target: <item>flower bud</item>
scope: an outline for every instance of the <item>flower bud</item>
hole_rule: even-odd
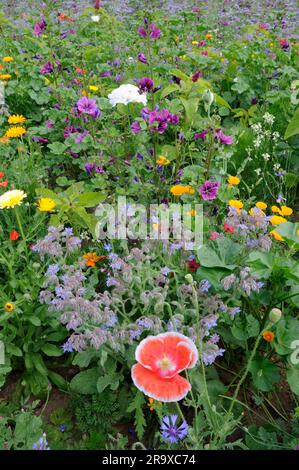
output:
[[[187,274],[185,277],[185,280],[191,285],[193,285],[194,282],[193,277],[191,274]]]
[[[207,106],[211,106],[214,100],[214,94],[210,91],[212,90],[208,89],[203,93],[202,98],[204,102]]]
[[[269,320],[273,323],[277,323],[281,318],[282,314],[282,312],[281,310],[277,308],[273,308],[270,312],[269,316]]]

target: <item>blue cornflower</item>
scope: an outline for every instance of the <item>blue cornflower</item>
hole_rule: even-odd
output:
[[[180,426],[177,426],[176,423],[178,416],[176,415],[171,415],[169,416],[165,416],[162,420],[161,428],[160,428],[163,439],[167,442],[172,443],[176,443],[180,440],[183,440],[187,436],[188,432],[188,425],[185,419]]]

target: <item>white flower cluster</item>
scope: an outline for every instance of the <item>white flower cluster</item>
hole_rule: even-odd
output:
[[[275,117],[271,114],[267,112],[263,115],[263,119],[266,124],[273,125],[274,121],[275,121]]]
[[[143,105],[147,105],[147,99],[146,94],[140,94],[137,86],[129,84],[124,84],[119,87],[111,92],[108,96],[108,98],[112,106],[116,106],[118,104],[122,104],[127,105],[132,102],[142,103]]]

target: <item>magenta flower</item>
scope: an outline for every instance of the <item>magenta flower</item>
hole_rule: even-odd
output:
[[[159,28],[154,25],[156,24],[152,23],[150,26],[150,37],[154,39],[156,39],[160,38],[161,34],[161,32]]]
[[[140,91],[140,92],[144,93],[145,92],[149,92],[153,90],[154,83],[152,79],[148,77],[144,77],[138,81],[138,87]]]
[[[197,140],[202,139],[200,140],[205,140],[206,136],[210,131],[209,129],[206,129],[201,132],[202,133],[197,133],[194,135],[194,139]]]
[[[146,64],[148,63],[147,60],[146,56],[143,53],[139,53],[137,57],[137,60],[142,63]]]
[[[95,99],[91,99],[87,97],[82,97],[77,101],[76,106],[79,111],[84,114],[88,114],[94,116],[98,113],[99,110],[98,110]]]
[[[77,144],[82,142],[83,139],[88,135],[89,135],[89,132],[85,130],[86,131],[82,131],[84,132],[78,134],[75,140],[75,144],[76,142]]]
[[[231,145],[233,142],[233,138],[224,134],[221,129],[216,129],[215,132],[215,137],[219,139],[220,143],[224,145]]]
[[[199,188],[199,191],[204,201],[205,200],[213,200],[217,198],[219,184],[220,183],[208,180]]]
[[[53,64],[50,62],[48,62],[42,66],[40,70],[40,74],[44,75],[50,73],[52,73],[54,69]]]
[[[201,71],[198,71],[194,73],[191,78],[194,83],[198,81],[198,79],[202,77],[203,76]]]
[[[136,135],[140,133],[142,129],[141,128],[140,123],[138,121],[134,121],[131,126],[131,128],[132,132]]]
[[[34,25],[33,35],[38,36],[40,36],[45,31],[47,24],[45,20],[43,19]]]

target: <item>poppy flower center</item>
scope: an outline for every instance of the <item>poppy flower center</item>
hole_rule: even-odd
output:
[[[160,370],[160,375],[163,376],[167,375],[168,373],[173,371],[176,370],[176,366],[169,357],[165,354],[164,354],[162,359],[159,361],[158,361],[157,365]]]

